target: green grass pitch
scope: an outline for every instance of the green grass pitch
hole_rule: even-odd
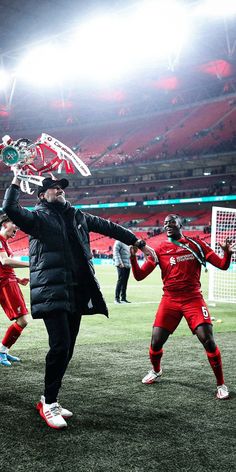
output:
[[[186,322],[182,321],[175,334],[166,343],[162,366],[164,373],[160,383],[148,386],[141,383],[142,378],[150,368],[148,353],[153,320],[161,293],[161,283],[158,269],[145,280],[138,283],[130,276],[128,288],[128,298],[132,303],[128,305],[114,305],[114,289],[116,281],[116,269],[110,266],[96,267],[96,273],[110,310],[109,320],[101,315],[83,317],[80,335],[77,341],[74,357],[65,376],[60,395],[60,402],[74,412],[74,416],[68,421],[69,427],[64,431],[56,431],[48,428],[33,406],[43,392],[44,361],[47,350],[47,335],[42,321],[29,319],[29,325],[11,351],[22,358],[22,363],[8,368],[0,366],[1,383],[0,394],[1,421],[0,426],[1,453],[0,458],[0,470],[6,472],[147,472],[151,471],[166,472],[178,471],[205,472],[231,472],[236,470],[235,451],[235,410],[236,400],[235,347],[236,318],[234,305],[222,304],[209,308],[216,320],[214,324],[215,339],[221,348],[226,382],[230,389],[231,397],[230,401],[216,401],[215,396],[215,380],[201,345],[188,329]],[[0,320],[0,337],[10,323],[1,309]],[[207,296],[207,274],[202,273],[203,292]],[[26,300],[29,306],[29,287],[23,287]],[[21,270],[17,273],[26,275],[26,271]]]

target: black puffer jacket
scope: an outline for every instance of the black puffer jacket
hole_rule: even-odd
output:
[[[70,292],[71,272],[69,252],[70,252],[68,236],[65,221],[61,213],[57,211],[56,205],[45,202],[40,204],[30,211],[20,206],[19,202],[20,188],[16,185],[11,185],[6,191],[2,207],[9,217],[21,230],[30,235],[30,278],[31,300],[31,310],[33,318],[42,318],[54,311],[70,311],[71,307]],[[94,232],[120,240],[126,244],[131,245],[137,241],[137,237],[130,231],[107,220],[77,210],[67,202],[67,209],[78,240],[78,250],[81,254],[82,260],[83,299],[80,308],[82,314],[88,314],[101,313],[107,315],[108,311],[97,281],[94,275],[94,270],[91,261],[91,254],[89,240],[89,231]]]

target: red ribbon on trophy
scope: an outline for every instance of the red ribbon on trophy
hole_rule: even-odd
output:
[[[76,168],[85,178],[91,174],[88,168],[74,151],[57,139],[43,132],[35,143],[26,138],[22,138],[15,141],[8,135],[4,136],[0,145],[0,159],[6,165],[11,167],[11,169],[21,181],[21,190],[32,195],[33,192],[29,184],[41,185],[44,178],[42,174],[56,171],[60,174],[63,167],[67,174],[74,174]]]

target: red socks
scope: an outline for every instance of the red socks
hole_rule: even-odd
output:
[[[161,367],[160,366],[161,360],[163,353],[163,349],[162,349],[158,351],[154,351],[150,345],[149,352],[150,360],[153,366],[154,371],[157,373],[159,372]]]
[[[221,355],[220,351],[218,347],[217,346],[215,352],[211,353],[206,351],[207,357],[216,378],[217,382],[217,386],[225,384],[224,383],[224,379],[222,365]]]
[[[217,384],[217,386],[222,385],[224,384],[224,380],[222,364],[220,349],[217,346],[216,349],[213,353],[206,351],[207,357],[216,378]],[[162,349],[158,351],[154,351],[150,345],[149,352],[150,360],[152,364],[153,368],[155,372],[159,372],[161,367],[160,367],[162,355],[163,355],[163,349]]]
[[[21,334],[23,330],[23,328],[19,326],[15,321],[12,325],[10,325],[5,334],[4,338],[2,339],[2,343],[5,347],[9,348],[14,344]]]

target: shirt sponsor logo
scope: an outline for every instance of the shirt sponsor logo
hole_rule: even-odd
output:
[[[188,254],[186,255],[175,257],[172,256],[170,259],[170,264],[172,265],[176,265],[178,263],[183,261],[194,260],[194,256],[192,254]]]
[[[176,259],[172,256],[170,259],[170,264],[172,265],[176,265]]]
[[[192,254],[186,254],[188,255],[179,256],[176,258],[177,262],[180,262],[188,260],[194,260],[194,255]]]

